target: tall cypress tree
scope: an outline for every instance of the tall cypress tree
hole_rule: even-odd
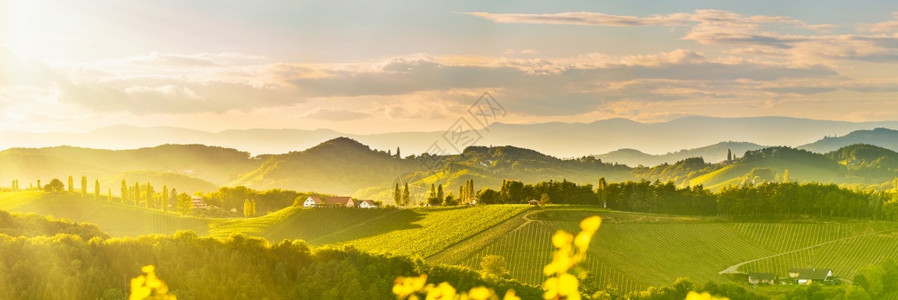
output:
[[[408,206],[410,202],[410,195],[408,185],[408,183],[405,183],[402,198],[402,206]]]
[[[100,194],[100,185],[98,179],[95,180],[95,185],[94,192],[95,200],[99,200]]]
[[[120,196],[122,204],[127,203],[128,199],[128,194],[129,188],[126,183],[126,179],[125,181],[123,178],[121,186],[121,191]]]
[[[167,211],[167,207],[169,204],[169,197],[167,185],[164,185],[162,191],[161,197],[162,199],[161,203],[162,209],[164,212]]]
[[[130,194],[132,199],[133,199],[135,206],[140,206],[142,198],[141,190],[140,187],[139,182],[137,182],[132,189],[131,193]]]
[[[68,192],[74,192],[73,185],[74,184],[73,177],[70,175],[68,178],[68,189],[67,187]]]
[[[87,180],[86,176],[82,176],[81,179],[81,194],[82,198],[86,197],[87,187]]]

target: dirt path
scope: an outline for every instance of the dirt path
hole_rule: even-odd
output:
[[[738,268],[746,264],[766,259],[780,256],[802,251],[819,247],[838,242],[850,239],[858,238],[875,234],[893,231],[891,230],[883,230],[860,235],[846,237],[834,240],[829,241],[814,245],[794,250],[787,251],[764,257],[754,259],[746,261],[730,266],[723,270],[717,274],[731,274],[744,273],[739,271],[738,272]]]
[[[518,230],[524,227],[532,222],[544,222],[542,221],[536,221],[528,217],[532,215],[541,212],[541,210],[534,210],[528,212],[521,216],[521,218],[525,220],[525,222],[508,232],[513,232]]]

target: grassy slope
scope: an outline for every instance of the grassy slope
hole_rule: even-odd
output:
[[[191,217],[183,217],[173,213],[164,213],[160,211],[146,209],[123,204],[89,199],[83,199],[79,196],[62,193],[24,192],[0,193],[0,208],[5,208],[13,212],[34,213],[68,219],[78,222],[83,222],[96,224],[105,232],[114,237],[135,236],[150,234],[171,234],[179,230],[191,230],[200,235],[207,235],[208,221],[203,219]]]
[[[370,209],[324,208],[311,209],[292,207],[262,217],[216,221],[211,224],[210,234],[214,236],[225,236],[235,233],[261,236],[274,241],[285,239],[303,239],[314,245],[338,244],[343,245],[350,245],[363,250],[422,256],[429,256],[479,233],[496,231],[486,231],[528,209],[527,205],[493,205],[491,206],[406,209]]]

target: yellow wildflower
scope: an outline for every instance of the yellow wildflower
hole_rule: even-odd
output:
[[[503,298],[503,300],[521,300],[521,298],[517,296],[514,290],[508,290]]]
[[[708,293],[709,292],[698,293],[694,291],[690,291],[687,296],[685,300],[729,300],[728,298],[724,297],[715,297]]]
[[[594,233],[600,227],[601,223],[601,218],[597,216],[593,216],[585,219],[581,221],[580,226],[583,231],[590,232]]]
[[[481,287],[476,287],[471,289],[468,293],[468,295],[469,299],[474,300],[485,300],[490,299],[494,296],[494,292],[486,287],[480,286]]]
[[[572,235],[562,230],[558,230],[553,236],[552,239],[553,245],[557,248],[561,248],[568,247],[570,246],[573,239]]]
[[[426,298],[428,300],[440,300],[455,299],[456,293],[456,289],[446,282],[444,282],[435,287],[431,286],[433,285],[428,286],[428,292]]]

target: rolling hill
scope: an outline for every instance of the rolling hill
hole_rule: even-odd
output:
[[[341,137],[326,141],[309,149],[282,154],[273,154],[250,157],[248,153],[232,149],[195,145],[169,145],[131,150],[104,150],[70,147],[66,146],[34,149],[17,148],[0,151],[0,182],[18,179],[23,189],[39,178],[45,183],[54,178],[87,176],[90,185],[96,179],[101,180],[101,193],[111,188],[114,195],[118,195],[121,180],[144,183],[149,182],[158,187],[166,185],[187,193],[215,191],[221,186],[244,186],[259,190],[276,189],[344,195],[392,203],[394,185],[408,183],[413,204],[426,198],[431,185],[442,185],[448,194],[458,195],[458,187],[470,180],[475,181],[475,190],[487,188],[498,189],[504,179],[533,183],[552,180],[594,185],[603,176],[609,183],[629,180],[672,181],[680,187],[700,185],[714,189],[726,186],[753,182],[782,180],[783,173],[789,169],[791,181],[865,185],[881,190],[884,183],[898,175],[898,156],[891,150],[874,146],[852,146],[826,155],[787,147],[769,147],[738,153],[740,149],[755,148],[756,144],[727,142],[655,157],[666,160],[684,156],[695,155],[672,163],[665,162],[653,167],[635,167],[610,163],[591,156],[569,159],[557,158],[535,150],[513,146],[471,146],[454,155],[410,155],[400,158],[386,151],[376,150],[351,138]],[[737,159],[730,161],[708,161],[700,156],[724,156],[730,148]],[[619,151],[615,155],[630,154],[646,158],[641,152]]]
[[[689,158],[700,157],[709,162],[720,162],[726,160],[726,156],[728,149],[735,155],[740,156],[747,151],[757,150],[765,147],[763,146],[746,142],[721,142],[712,145],[691,149],[686,149],[674,152],[658,155],[647,154],[635,149],[622,149],[599,155],[593,156],[605,162],[617,163],[635,167],[640,165],[649,167],[667,163],[670,164]]]
[[[29,192],[6,192],[0,193],[0,209],[20,213],[34,213],[42,215],[68,219],[81,223],[90,223],[98,225],[102,231],[114,237],[134,237],[150,234],[172,234],[179,230],[190,230],[202,235],[208,234],[209,220],[142,208],[116,202],[81,198],[80,195],[58,192],[52,193],[27,191]]]
[[[69,175],[79,177],[83,175],[91,179],[106,179],[130,171],[141,170],[168,173],[174,173],[197,178],[219,185],[225,184],[239,174],[247,172],[256,167],[260,162],[250,158],[248,153],[230,149],[198,145],[162,145],[157,147],[128,150],[109,150],[82,148],[66,146],[33,149],[23,148],[16,148],[0,151],[0,167],[5,171],[0,174],[0,180],[5,181],[17,179],[23,182],[33,182],[41,178],[46,182],[53,178],[63,178]]]
[[[835,161],[829,159],[823,155],[787,147],[771,147],[758,150],[746,152],[744,156],[737,161],[714,171],[697,176],[688,180],[689,185],[703,185],[710,188],[715,189],[728,185],[734,185],[748,183],[758,183],[766,181],[783,181],[783,175],[787,169],[789,173],[788,180],[797,182],[808,181],[827,183],[843,183],[847,175],[847,168]]]
[[[637,149],[649,153],[666,153],[709,145],[723,141],[748,141],[763,145],[785,145],[794,147],[815,141],[823,136],[844,135],[856,130],[867,130],[879,127],[898,129],[898,122],[849,122],[777,117],[725,118],[693,116],[655,123],[642,123],[624,119],[608,119],[585,123],[565,123],[509,124],[497,122],[481,132],[483,137],[475,145],[514,145],[525,148],[536,149],[555,157],[577,157],[588,154],[604,153],[624,148]],[[123,149],[147,147],[164,144],[190,144],[197,143],[246,150],[256,155],[284,153],[312,147],[324,140],[340,136],[350,137],[377,149],[401,149],[404,154],[422,154],[436,141],[443,141],[444,131],[416,131],[364,134],[343,133],[325,129],[310,130],[294,129],[258,129],[211,132],[181,128],[161,127],[146,128],[122,125],[102,128],[89,132],[58,132],[44,133],[0,131],[0,149],[12,147],[46,147],[60,144],[94,148]],[[830,152],[847,144],[813,152]],[[450,154],[456,154],[463,149],[451,150]],[[704,157],[709,161],[719,161],[711,157]]]
[[[827,136],[815,142],[799,146],[798,148],[820,153],[825,153],[838,150],[840,148],[855,144],[867,144],[876,146],[894,151],[898,151],[898,130],[880,127],[870,130],[856,130],[842,136]]]

